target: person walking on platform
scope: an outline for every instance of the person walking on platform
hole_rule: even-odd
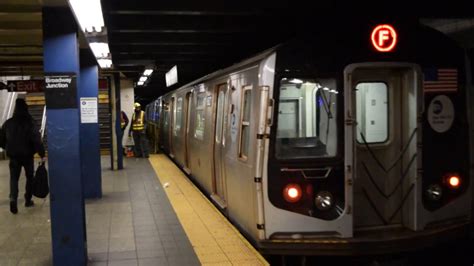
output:
[[[35,204],[32,199],[33,187],[32,183],[34,174],[34,154],[38,153],[42,161],[45,162],[45,151],[39,131],[36,127],[34,120],[28,111],[28,107],[24,99],[16,99],[15,108],[13,116],[5,122],[0,131],[0,146],[6,150],[6,153],[10,160],[9,166],[10,170],[10,211],[15,215],[18,211],[17,207],[18,189],[18,183],[22,166],[25,170],[26,177],[25,198],[25,207],[31,207]]]
[[[128,117],[124,111],[121,111],[121,126],[122,134],[123,134],[125,130],[128,125],[129,121]]]
[[[132,117],[131,129],[128,135],[133,134],[134,146],[134,151],[135,157],[143,157],[148,158],[149,156],[148,142],[146,134],[145,116],[145,112],[141,110],[141,105],[137,102],[134,104],[135,110]]]
[[[123,145],[123,138],[125,131],[126,127],[127,127],[129,122],[129,118],[128,117],[124,111],[121,111],[120,117],[121,125],[120,123],[121,128],[122,138],[121,142],[122,146],[123,154],[126,155],[126,151],[124,146]]]

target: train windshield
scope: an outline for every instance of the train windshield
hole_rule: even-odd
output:
[[[308,79],[283,78],[280,83],[280,92],[278,110],[278,117],[275,150],[277,159],[289,159],[308,158],[331,157],[336,156],[337,146],[337,126],[336,122],[337,110],[337,96],[336,81],[333,79],[325,79],[316,81]]]

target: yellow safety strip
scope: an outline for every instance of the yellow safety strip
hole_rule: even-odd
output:
[[[222,214],[194,185],[175,164],[168,159],[164,154],[160,155],[152,155],[149,159],[155,172],[167,195],[173,208],[179,219],[202,265],[270,265]]]

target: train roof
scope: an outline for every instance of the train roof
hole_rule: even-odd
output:
[[[278,51],[277,61],[283,57],[289,65],[293,60],[295,65],[312,65],[324,67],[329,71],[340,72],[342,68],[352,63],[367,62],[411,62],[426,66],[436,65],[449,66],[457,65],[462,68],[460,60],[463,56],[463,50],[456,42],[437,30],[428,27],[410,19],[404,20],[361,20],[349,23],[340,23],[315,27],[313,31],[301,31],[293,38],[283,43],[274,46],[266,50],[223,69],[218,70],[179,87],[173,91],[191,87],[226,73],[231,73],[238,69],[250,64],[264,59],[273,53]],[[371,31],[382,22],[392,25],[399,33],[399,42],[393,52],[387,53],[379,53],[371,46],[370,37]],[[276,72],[284,70],[276,68]]]
[[[279,44],[255,55],[251,57],[245,59],[228,67],[218,70],[186,84],[185,84],[175,90],[179,90],[183,88],[186,88],[197,85],[205,81],[221,75],[224,73],[230,73],[242,67],[264,59],[276,51],[279,46],[281,46],[281,44]]]

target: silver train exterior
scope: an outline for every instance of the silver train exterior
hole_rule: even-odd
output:
[[[464,61],[463,51],[439,33],[421,26],[394,22],[400,41],[391,52],[379,52],[370,45],[370,34],[373,25],[357,25],[342,37],[333,35],[301,38],[270,49],[256,56],[192,82],[162,96],[151,104],[159,107],[160,121],[159,145],[192,179],[261,252],[283,254],[359,254],[408,250],[430,245],[434,239],[452,240],[465,234],[470,221],[472,194],[470,184],[469,158]],[[442,81],[443,75],[447,76],[447,83]],[[390,38],[382,36],[382,42]]]

